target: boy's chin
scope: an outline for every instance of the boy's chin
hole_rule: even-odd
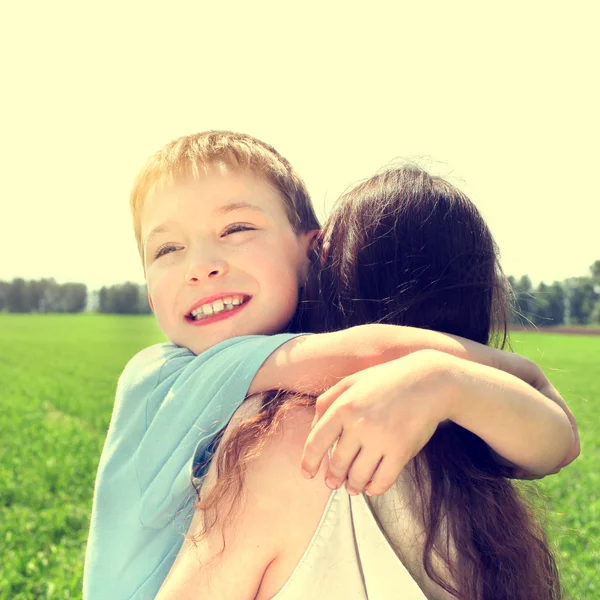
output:
[[[193,354],[198,355],[204,352],[212,347],[219,342],[210,343],[210,344],[205,343],[201,343],[192,341],[192,342],[181,344],[177,344],[182,347],[186,348],[192,352]]]
[[[176,345],[190,350],[193,354],[198,355],[206,351],[220,343],[226,340],[238,336],[228,336],[230,337],[216,338],[212,339],[194,340],[188,340],[177,342],[176,341]]]

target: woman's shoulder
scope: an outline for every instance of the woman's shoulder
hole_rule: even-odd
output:
[[[239,489],[231,488],[220,501],[220,510],[227,514],[226,506],[237,506],[233,520],[262,521],[263,525],[257,535],[268,537],[276,552],[289,550],[291,540],[303,538],[307,525],[318,522],[332,492],[325,484],[325,474],[328,468],[327,457],[323,461],[320,470],[313,479],[306,479],[301,472],[301,462],[303,450],[314,416],[314,407],[292,406],[286,408],[282,417],[276,420],[273,428],[248,455],[243,472],[241,495]],[[206,498],[217,484],[220,458],[223,453],[238,451],[228,443],[241,422],[255,416],[261,411],[263,397],[258,395],[248,399],[236,412],[225,431],[211,464],[200,493],[201,498]],[[297,526],[303,531],[294,531]],[[269,522],[264,523],[266,514]]]
[[[284,409],[281,417],[276,419],[275,423],[260,441],[258,451],[252,452],[245,469],[245,486],[252,488],[267,485],[271,495],[287,493],[295,490],[299,493],[307,493],[306,484],[318,479],[323,484],[326,467],[326,459],[321,466],[323,478],[317,476],[312,480],[306,480],[301,473],[301,461],[303,449],[314,417],[314,406],[294,405]],[[257,394],[245,400],[236,411],[225,429],[223,436],[210,467],[204,485],[212,486],[215,482],[218,459],[226,447],[227,442],[234,436],[240,424],[260,413],[263,408],[263,395]]]

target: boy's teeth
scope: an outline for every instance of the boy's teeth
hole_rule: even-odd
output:
[[[225,310],[231,310],[235,307],[243,303],[243,297],[237,296],[232,296],[216,300],[211,303],[205,304],[191,311],[192,317],[197,320],[219,313]]]

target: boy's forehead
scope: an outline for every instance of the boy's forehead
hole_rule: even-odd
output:
[[[227,165],[220,165],[196,174],[187,174],[176,177],[165,177],[157,180],[147,195],[141,214],[142,233],[145,238],[150,228],[155,229],[171,216],[176,216],[180,214],[184,206],[198,206],[206,215],[211,214],[219,216],[242,210],[250,211],[267,216],[275,211],[285,211],[285,203],[279,190],[269,181],[249,169],[231,167]]]

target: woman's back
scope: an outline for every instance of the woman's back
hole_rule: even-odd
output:
[[[342,487],[332,492],[314,533],[301,558],[273,600],[297,600],[308,598],[355,600],[389,600],[396,597],[405,600],[425,600],[426,596],[397,555],[386,534],[380,527],[364,495],[352,496]],[[408,554],[411,538],[404,535],[398,541],[398,546]],[[428,596],[440,600],[443,596]]]
[[[298,466],[314,414],[313,407],[298,407],[287,411],[273,434],[248,465],[243,486],[254,500],[244,506],[245,514],[236,514],[235,520],[245,521],[260,518],[260,513],[252,508],[255,500],[259,506],[269,506],[270,527],[257,531],[251,545],[258,547],[273,546],[273,556],[264,571],[255,600],[292,600],[319,598],[353,600],[387,600],[394,598],[409,600],[451,600],[450,596],[427,577],[421,560],[424,540],[424,531],[409,470],[405,471],[391,490],[381,496],[368,499],[364,495],[350,496],[343,487],[332,492],[325,484],[324,478],[328,465],[325,458],[318,475],[309,481],[300,475]],[[217,479],[219,453],[225,448],[230,433],[235,431],[239,422],[250,418],[261,411],[261,398],[255,397],[245,402],[229,424],[203,484],[200,497],[210,492]],[[239,534],[232,524],[232,544]],[[189,533],[194,536],[194,525]]]

